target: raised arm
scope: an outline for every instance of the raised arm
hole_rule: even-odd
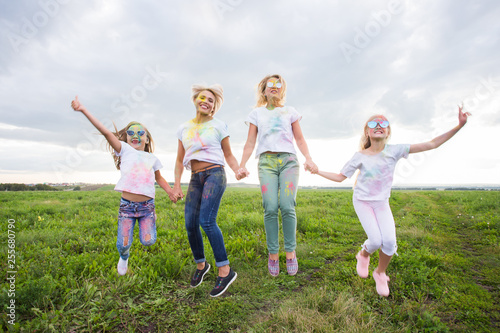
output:
[[[244,147],[242,157],[240,164],[240,168],[238,171],[239,174],[244,176],[248,176],[249,174],[248,170],[246,168],[246,164],[252,153],[255,147],[256,139],[257,139],[258,129],[254,124],[250,124],[248,133],[247,140]]]
[[[185,150],[183,145],[181,141],[179,139],[178,141],[178,147],[177,156],[175,164],[174,174],[175,180],[173,191],[174,196],[177,198],[181,198],[181,200],[184,196],[184,195],[181,188],[181,178],[183,171],[184,166],[183,165],[183,161],[185,154]]]
[[[222,140],[221,145],[224,155],[225,158],[229,167],[232,169],[235,174],[235,175],[238,180],[240,179],[239,172],[239,165],[236,159],[232,153],[229,140],[229,137],[227,137]]]
[[[431,150],[437,148],[454,136],[466,123],[468,118],[471,114],[468,112],[463,112],[463,103],[462,106],[457,107],[459,112],[458,116],[459,124],[449,131],[427,142],[415,144],[410,145],[410,149],[409,153],[416,153]]]
[[[305,170],[309,170],[313,173],[317,173],[318,169],[318,168],[314,162],[313,162],[309,152],[308,146],[302,132],[299,122],[299,120],[298,120],[293,123],[292,124],[292,129],[297,146],[303,155],[306,159],[306,161],[304,165]]]
[[[121,152],[121,143],[115,135],[108,129],[96,118],[81,104],[77,95],[73,101],[72,101],[71,105],[74,110],[80,112],[86,116],[86,117],[94,126],[106,139],[112,148],[117,152]]]

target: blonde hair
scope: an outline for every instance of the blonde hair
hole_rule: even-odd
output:
[[[369,148],[371,145],[371,141],[367,133],[369,129],[368,125],[367,124],[374,119],[378,118],[383,119],[388,121],[388,120],[385,116],[377,114],[378,115],[372,115],[366,122],[364,127],[362,136],[360,142],[360,150],[364,150]],[[391,131],[390,122],[388,128],[387,126],[388,131],[388,135],[387,136],[386,141],[388,140],[391,134]]]
[[[117,130],[116,125],[113,123],[115,130],[114,134],[120,141],[127,142],[127,135],[126,131],[133,125],[139,125],[143,127],[146,132],[146,135],[148,140],[144,148],[144,151],[151,153],[154,151],[154,142],[152,137],[150,133],[144,125],[136,121],[132,121],[125,127],[120,130]],[[107,148],[111,153],[113,157],[116,168],[120,170],[121,161],[121,157],[116,155],[113,149],[109,143],[107,143]]]
[[[191,87],[192,91],[192,99],[193,103],[195,102],[200,93],[204,91],[208,91],[212,93],[215,97],[214,106],[210,116],[214,116],[217,111],[219,110],[222,105],[224,100],[223,95],[223,87],[219,84],[215,84],[211,86],[201,85],[194,85]]]
[[[279,98],[276,102],[276,106],[283,107],[286,99],[286,86],[287,88],[286,82],[281,75],[277,74],[268,75],[260,81],[257,87],[257,100],[256,107],[267,106],[268,102],[265,92],[267,85],[267,81],[272,78],[277,78],[282,85]]]

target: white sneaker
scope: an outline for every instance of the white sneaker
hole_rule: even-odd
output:
[[[128,259],[126,260],[124,260],[120,257],[117,267],[118,274],[122,276],[126,274],[127,273]]]

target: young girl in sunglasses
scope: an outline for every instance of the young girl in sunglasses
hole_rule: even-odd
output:
[[[143,125],[137,122],[131,122],[124,128],[114,133],[109,130],[82,105],[76,96],[71,105],[74,110],[82,113],[107,140],[109,149],[113,156],[116,168],[121,171],[121,177],[114,189],[122,193],[121,197],[118,220],[117,248],[120,256],[117,266],[118,274],[125,275],[127,271],[129,255],[129,250],[132,244],[134,227],[137,221],[139,224],[139,237],[142,244],[146,246],[152,246],[156,241],[155,186],[155,180],[166,192],[172,201],[176,201],[173,191],[167,182],[160,173],[161,163],[152,153],[154,149],[154,144],[150,133]]]
[[[293,142],[295,140],[298,148],[306,159],[305,166],[311,170],[317,171],[317,167],[312,160],[299,123],[302,117],[293,107],[285,106],[286,88],[286,81],[278,74],[265,76],[257,86],[257,105],[247,118],[246,123],[249,127],[248,136],[243,152],[239,173],[246,176],[250,174],[245,166],[254,149],[256,141],[259,141],[255,156],[259,158],[258,168],[264,211],[264,220],[269,257],[268,262],[268,270],[271,276],[279,275],[279,223],[278,214],[281,209],[287,273],[294,276],[298,270],[298,263],[295,251],[296,245],[296,230],[297,220],[295,210],[299,173],[300,168]]]
[[[196,111],[195,117],[181,125],[178,130],[178,148],[175,169],[175,178],[174,193],[179,199],[184,197],[181,187],[181,178],[184,167],[191,172],[191,177],[186,195],[185,212],[185,223],[188,239],[195,262],[197,266],[190,283],[192,287],[197,287],[202,283],[204,277],[210,269],[210,264],[206,262],[201,227],[207,236],[210,243],[218,270],[218,275],[215,286],[210,293],[210,297],[218,297],[224,293],[237,277],[237,273],[230,267],[222,233],[217,223],[217,215],[221,200],[226,187],[226,174],[224,168],[224,159],[235,174],[237,179],[241,178],[236,174],[239,168],[238,163],[231,150],[227,125],[214,116],[223,103],[223,87],[217,84],[212,86],[193,85],[192,90],[192,98]]]
[[[355,154],[345,165],[339,174],[322,171],[312,172],[332,181],[341,182],[354,174],[356,170],[360,171],[355,184],[353,194],[353,206],[368,238],[356,256],[357,262],[357,272],[360,277],[367,278],[369,274],[369,267],[370,255],[380,248],[378,266],[373,272],[373,277],[376,283],[376,290],[379,295],[387,297],[389,293],[389,278],[386,274],[386,270],[392,257],[397,251],[395,224],[389,204],[389,200],[395,167],[400,158],[407,158],[408,154],[421,152],[437,148],[454,136],[466,123],[470,113],[462,111],[463,106],[459,108],[458,125],[449,131],[427,142],[416,144],[404,144],[390,145],[386,143],[391,133],[391,128],[388,120],[382,115],[371,116],[365,124],[360,146],[361,150]]]

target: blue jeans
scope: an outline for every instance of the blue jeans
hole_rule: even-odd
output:
[[[278,210],[281,210],[284,239],[285,252],[293,252],[296,247],[296,228],[297,222],[295,210],[298,185],[299,173],[300,167],[296,155],[289,153],[276,153],[274,154],[264,153],[259,156],[258,168],[264,211],[264,219],[266,234],[267,245],[269,253],[274,254],[279,253],[279,225]]]
[[[213,251],[217,267],[221,267],[229,264],[222,234],[220,229],[217,224],[216,220],[219,207],[222,197],[226,187],[226,176],[223,166],[219,168],[215,168],[192,174],[186,197],[185,212],[185,224],[191,249],[196,263],[205,262],[204,246],[200,226],[204,231],[208,238]]]
[[[141,243],[146,246],[153,245],[156,241],[156,222],[155,205],[154,198],[143,202],[134,202],[121,198],[119,210],[117,240],[117,248],[121,258],[126,261],[129,256],[129,250],[132,244],[133,238],[133,231],[137,220],[139,223],[139,235]]]

